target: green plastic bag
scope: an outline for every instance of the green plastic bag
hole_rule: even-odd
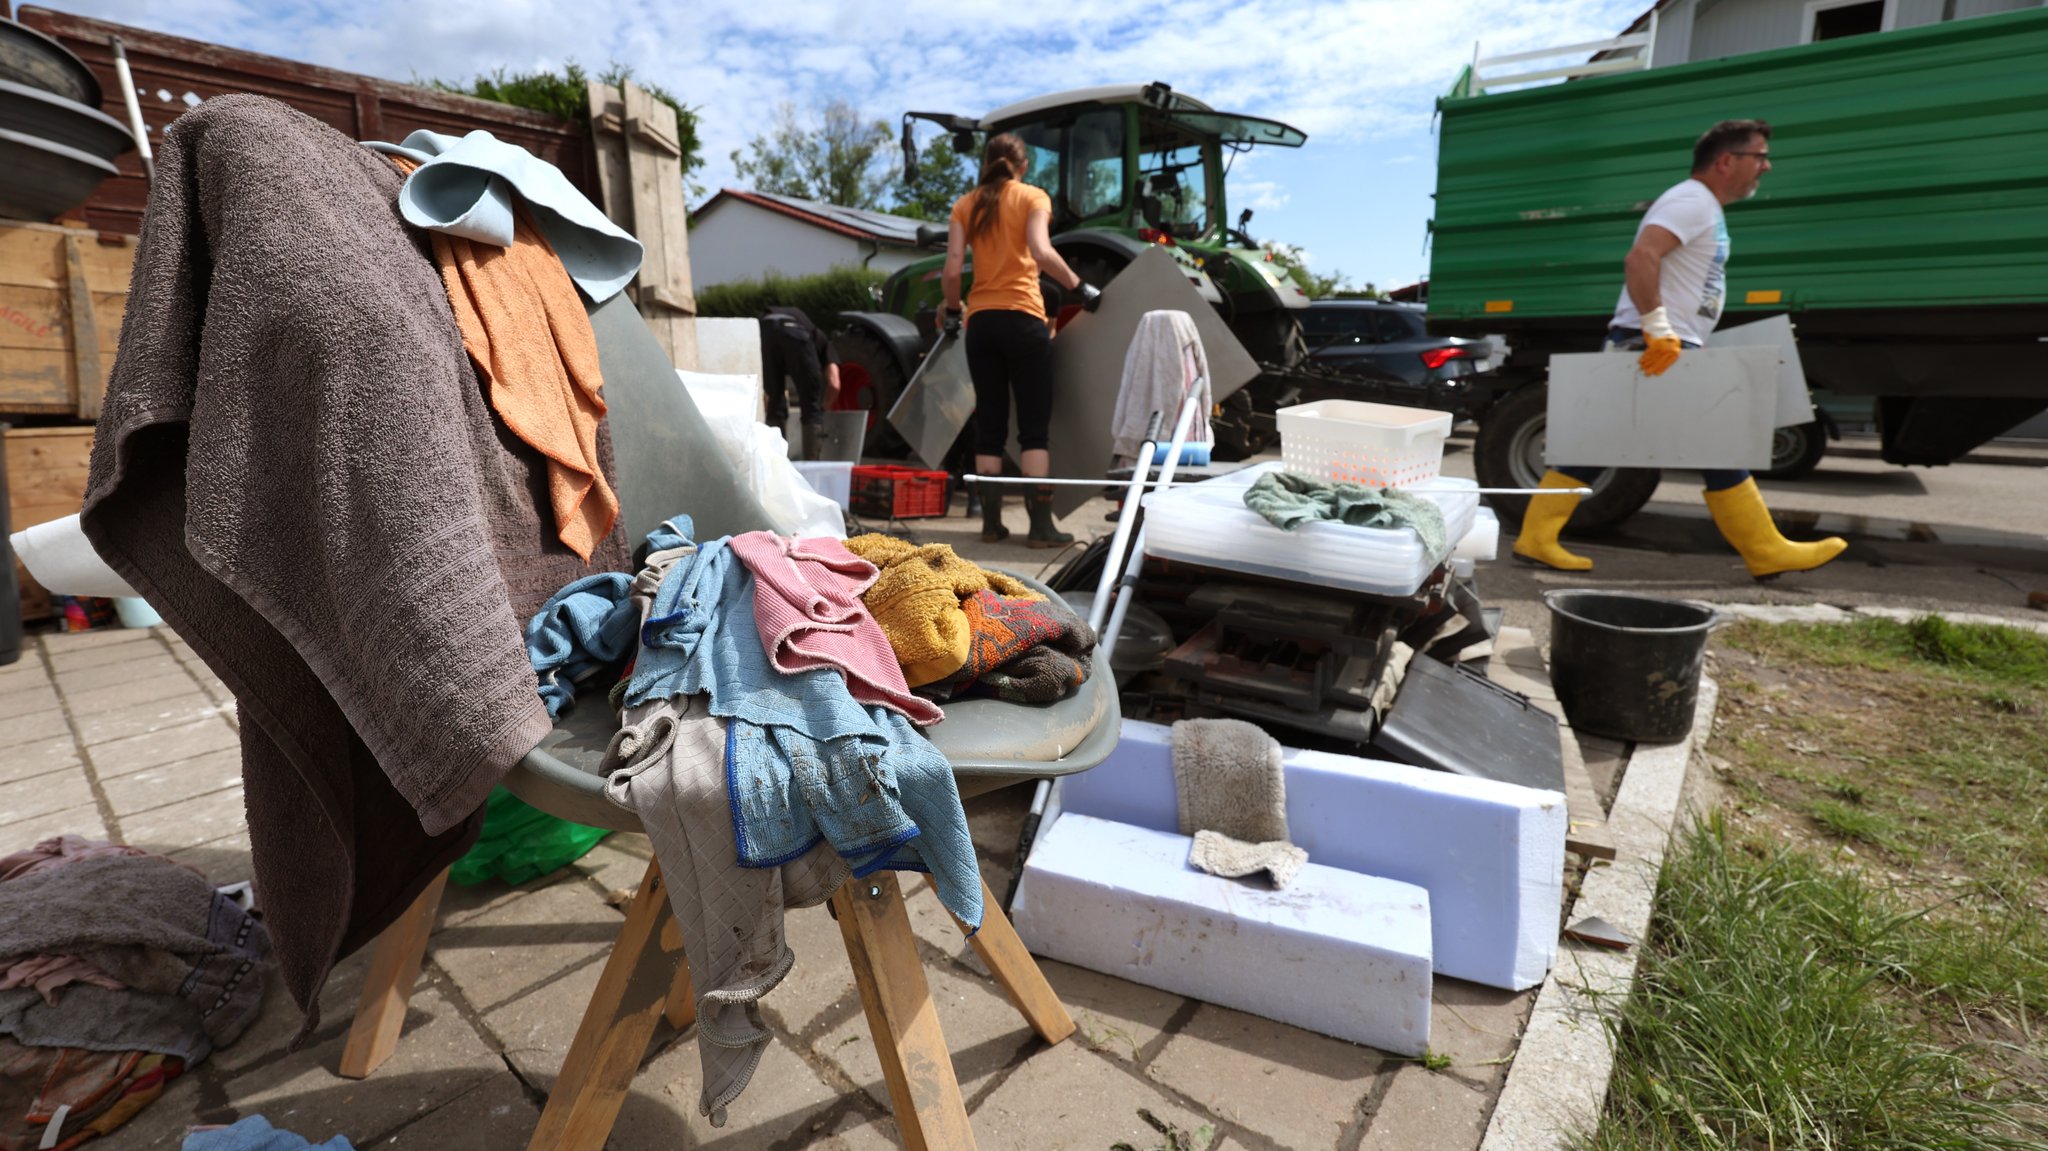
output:
[[[450,879],[459,886],[473,886],[495,877],[515,886],[559,869],[586,854],[611,831],[568,822],[526,804],[502,786],[494,789],[486,802],[484,827],[476,844],[450,867]]]

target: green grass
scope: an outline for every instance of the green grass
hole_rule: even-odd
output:
[[[1891,847],[1899,841],[1895,823],[1887,817],[1860,806],[1829,799],[1814,801],[1807,808],[1808,814],[1826,831],[1839,838],[1879,847]]]
[[[1908,622],[1865,616],[1844,623],[1780,626],[1744,621],[1729,630],[1727,642],[1748,650],[1828,667],[1860,667],[1889,671],[1913,665],[1944,670],[1960,678],[1999,685],[2048,686],[2048,637],[2014,627],[1957,623],[1938,615],[1927,615]]]
[[[1979,995],[2009,1002],[1999,983],[2022,986],[2041,977],[2039,959],[2020,956],[1977,916],[1944,927],[1811,854],[1735,842],[1723,822],[1714,820],[1692,827],[1667,861],[1659,905],[1638,985],[1616,1026],[1617,1067],[1602,1128],[1586,1145],[1593,1149],[1857,1148],[1872,1151],[2040,1147],[2048,1133],[2036,1087],[2003,1078],[1970,1048],[1952,1045],[1926,1021]],[[2024,936],[2038,938],[2037,910]]]
[[[1779,1148],[1863,1149],[2048,1148],[2048,722],[2048,638],[2014,628],[1972,626],[1930,616],[1907,623],[1868,618],[1837,625],[1733,626],[1720,641],[1757,659],[1722,676],[1723,718],[1710,747],[1721,760],[1732,807],[1683,832],[1668,855],[1636,990],[1616,1021],[1617,1064],[1600,1130],[1578,1142],[1589,1150]]]

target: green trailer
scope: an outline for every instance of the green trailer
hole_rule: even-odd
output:
[[[1482,481],[1516,487],[1540,476],[1545,373],[1550,354],[1597,349],[1621,288],[1623,259],[1647,204],[1686,173],[1693,139],[1718,119],[1761,118],[1773,123],[1772,170],[1753,199],[1726,208],[1732,243],[1726,325],[1788,312],[1796,324],[1804,370],[1814,387],[1874,402],[1885,459],[1898,464],[1943,464],[2048,408],[2048,10],[2034,9],[1501,93],[1474,94],[1469,70],[1440,102],[1441,136],[1428,299],[1431,329],[1448,335],[1504,335],[1514,352],[1470,412],[1482,427],[1475,453]],[[1594,528],[1618,522],[1647,500],[1655,476],[1619,476],[1582,516]]]

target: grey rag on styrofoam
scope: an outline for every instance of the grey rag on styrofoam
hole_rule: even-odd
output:
[[[1238,877],[1262,870],[1270,873],[1275,889],[1284,887],[1307,860],[1306,851],[1288,842],[1282,745],[1251,723],[1232,719],[1195,719],[1176,722],[1170,730],[1181,834],[1195,837],[1188,863],[1209,874]]]
[[[642,243],[603,214],[557,167],[481,129],[460,137],[418,129],[399,144],[372,141],[364,146],[386,154],[405,156],[421,165],[406,180],[399,196],[399,208],[407,223],[503,248],[513,244],[515,195],[528,206],[534,221],[572,279],[596,303],[610,298],[632,281],[645,257]]]

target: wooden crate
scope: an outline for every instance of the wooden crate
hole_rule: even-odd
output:
[[[117,346],[135,248],[130,237],[41,224],[0,222],[0,414],[59,414],[94,420],[97,416]]]
[[[8,429],[5,442],[10,532],[76,513],[80,508],[88,477],[90,454],[94,429],[90,427]],[[49,593],[36,583],[16,559],[16,575],[20,582],[22,619],[38,620],[53,614]]]

